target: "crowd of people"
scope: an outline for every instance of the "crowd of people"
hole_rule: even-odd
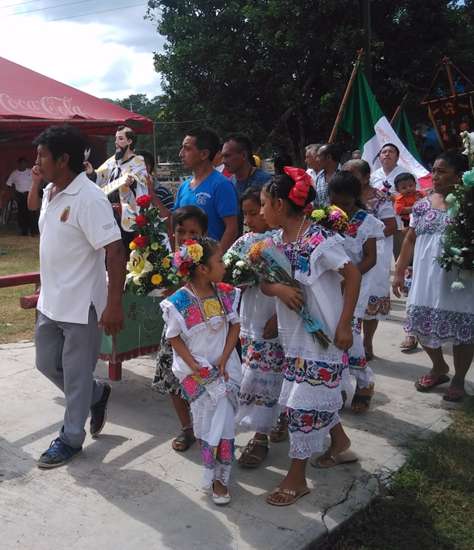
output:
[[[412,265],[406,328],[409,337],[420,343],[432,361],[432,370],[414,383],[419,392],[450,382],[444,400],[458,403],[465,395],[464,380],[474,354],[474,310],[472,277],[454,294],[450,287],[455,275],[442,269],[437,262],[448,217],[446,199],[467,169],[465,157],[457,153],[441,153],[433,165],[433,191],[421,196],[415,178],[398,165],[398,147],[386,143],[379,153],[381,168],[373,173],[357,152],[344,164],[335,144],[310,144],[306,150],[307,170],[295,167],[287,157],[278,158],[273,175],[255,166],[251,142],[244,135],[230,135],[222,145],[216,133],[205,128],[187,132],[179,156],[192,175],[182,183],[175,198],[153,177],[153,155],[135,152],[135,134],[127,127],[117,129],[116,154],[97,170],[84,161],[85,142],[80,134],[70,127],[50,127],[36,139],[37,159],[32,174],[31,200],[38,205],[37,190],[42,180],[50,182],[45,189],[39,216],[41,288],[36,336],[37,368],[65,392],[66,412],[60,434],[37,462],[40,469],[61,466],[82,450],[89,411],[91,435],[96,438],[104,427],[111,385],[93,380],[101,328],[108,334],[118,334],[124,322],[120,303],[137,201],[146,194],[168,220],[174,260],[186,268],[182,286],[160,302],[165,323],[152,387],[170,397],[182,430],[172,441],[173,450],[183,453],[198,440],[204,469],[203,482],[215,504],[224,505],[232,500],[229,489],[236,429],[239,425],[254,432],[238,458],[240,468],[258,468],[268,456],[270,445],[289,438],[289,471],[266,499],[269,505],[288,506],[310,492],[305,478],[308,461],[317,468],[330,468],[357,461],[340,415],[352,377],[356,388],[349,408],[356,414],[369,412],[376,376],[370,367],[378,323],[390,312],[390,285],[397,296],[406,291],[408,268]],[[242,289],[223,281],[226,271],[223,256],[257,237],[268,238],[286,257],[297,285],[291,286],[262,279]],[[343,233],[328,229],[308,213],[321,210],[332,204],[344,211],[349,221]],[[325,346],[305,329],[302,308],[321,321],[331,340]],[[453,343],[454,376],[450,381],[442,344]],[[390,273],[393,256],[396,260],[393,282]],[[215,158],[224,164],[220,171],[215,169]]]

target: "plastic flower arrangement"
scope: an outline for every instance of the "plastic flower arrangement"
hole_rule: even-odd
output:
[[[299,283],[295,280],[291,274],[291,266],[290,262],[284,253],[279,250],[271,238],[266,238],[254,243],[249,243],[247,255],[248,261],[255,271],[260,275],[263,280],[273,283],[279,283],[294,287],[299,288]],[[324,327],[318,319],[312,317],[304,305],[299,312],[298,312],[304,323],[305,330],[315,338],[323,348],[327,348],[331,342],[325,331]]]
[[[336,232],[343,233],[347,230],[349,223],[349,219],[346,213],[338,207],[334,205],[331,205],[326,207],[313,210],[309,216],[311,220],[332,231]]]
[[[474,168],[470,171],[465,172],[462,178],[462,183],[456,186],[453,192],[446,197],[448,208],[449,223],[446,228],[443,239],[443,253],[437,260],[443,268],[448,271],[458,269],[458,276],[451,286],[452,290],[460,290],[464,288],[463,279],[471,276],[474,269]]]
[[[160,218],[158,209],[151,204],[151,197],[146,194],[137,198],[139,210],[131,229],[139,233],[129,245],[131,251],[129,260],[127,264],[126,288],[135,294],[161,296],[166,289],[173,288],[174,284],[172,278],[171,268],[170,249],[165,220]]]

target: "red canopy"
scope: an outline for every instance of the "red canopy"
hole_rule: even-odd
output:
[[[121,124],[128,124],[137,134],[153,133],[153,122],[149,119],[61,83],[0,57],[0,140],[22,140],[34,137],[46,127],[55,124],[67,122],[82,129],[86,134],[105,135],[115,133],[117,126]]]

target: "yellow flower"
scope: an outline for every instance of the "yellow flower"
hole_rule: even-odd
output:
[[[151,283],[156,286],[161,285],[159,284],[163,281],[163,277],[160,274],[156,274],[151,277]]]
[[[150,245],[150,248],[154,251],[158,250],[159,246],[160,246],[159,243],[155,242]]]
[[[134,250],[138,247],[137,246],[132,240],[129,245],[129,249],[133,251]]]
[[[203,255],[203,249],[201,245],[199,244],[193,244],[187,246],[187,251],[189,255],[192,259],[194,263],[198,263],[201,259]]]
[[[171,264],[171,261],[169,257],[164,257],[162,261],[162,266],[166,269],[170,268]]]
[[[313,210],[311,214],[311,219],[317,222],[318,222],[325,218],[326,216],[324,209],[315,209],[317,210]]]
[[[139,285],[140,283],[140,279],[148,273],[153,270],[153,266],[148,260],[148,253],[140,254],[139,250],[133,250],[130,255],[130,259],[126,266],[128,272],[127,276],[127,280],[132,279],[134,284]]]

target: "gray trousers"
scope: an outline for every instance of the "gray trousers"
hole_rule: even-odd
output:
[[[92,305],[89,310],[88,324],[58,322],[50,319],[38,311],[35,335],[36,353],[36,368],[64,392],[66,407],[63,426],[60,433],[60,437],[66,444],[76,448],[82,447],[86,434],[84,428],[91,405],[97,403],[103,395],[104,385],[96,381],[93,376],[100,348],[101,332],[99,328],[95,309]]]

